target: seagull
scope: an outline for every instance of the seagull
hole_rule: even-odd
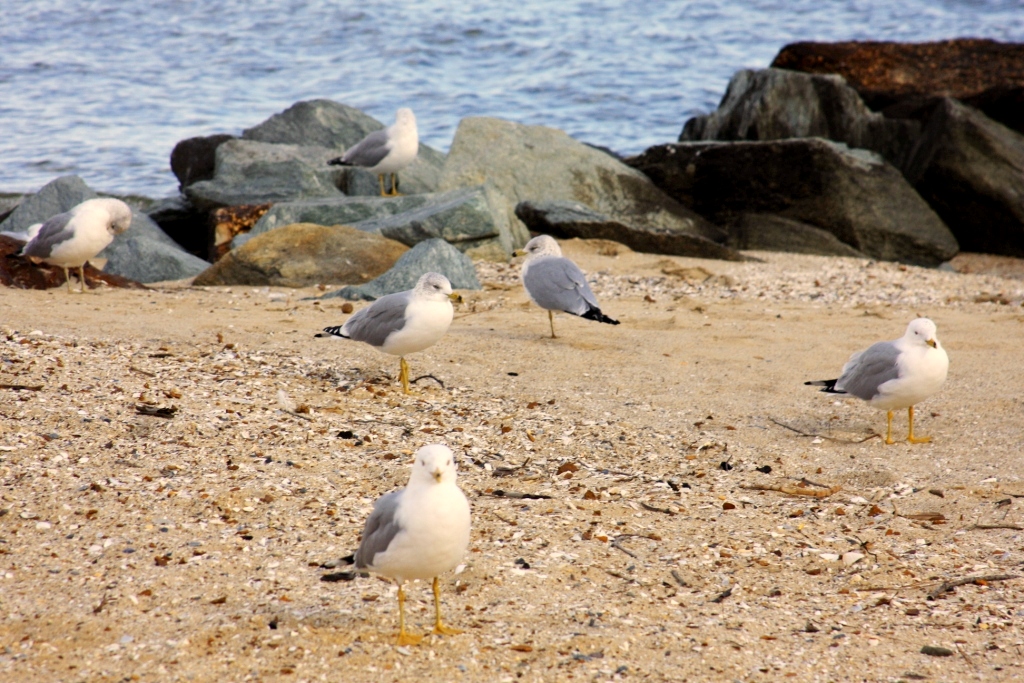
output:
[[[436,444],[422,447],[416,453],[408,484],[405,488],[390,492],[377,500],[365,524],[359,549],[341,561],[354,565],[356,569],[372,572],[395,580],[398,586],[399,616],[398,645],[417,645],[423,637],[405,631],[404,605],[405,601],[404,583],[409,580],[433,579],[435,622],[433,633],[441,635],[455,635],[464,632],[444,625],[441,616],[439,575],[454,568],[462,559],[468,546],[471,522],[469,502],[456,484],[456,468],[453,453],[447,446]],[[355,572],[325,576],[326,580],[355,579]]]
[[[947,354],[937,339],[935,322],[926,318],[919,318],[910,322],[903,336],[897,340],[877,342],[865,350],[853,354],[844,366],[839,379],[807,381],[806,385],[823,386],[822,392],[854,395],[876,408],[887,411],[888,422],[886,444],[893,444],[892,433],[893,410],[908,408],[909,431],[907,440],[911,443],[926,443],[932,441],[930,436],[915,437],[913,429],[914,406],[938,391],[946,380],[949,362]]]
[[[553,323],[553,311],[561,311],[599,322],[618,325],[619,321],[612,319],[601,312],[596,299],[583,273],[575,263],[564,257],[556,240],[548,235],[540,235],[530,240],[523,249],[514,252],[514,256],[527,256],[520,274],[527,294],[534,303],[548,311],[552,338],[556,338]]]
[[[345,152],[342,156],[329,161],[329,165],[339,165],[360,167],[378,175],[381,197],[398,197],[398,180],[397,173],[409,165],[416,159],[418,152],[418,135],[415,116],[410,108],[399,108],[396,113],[396,122],[385,129],[372,132]],[[386,193],[384,176],[391,175],[391,191]]]
[[[333,337],[365,342],[387,353],[400,357],[400,379],[405,394],[409,394],[409,370],[405,355],[423,350],[435,344],[447,331],[452,321],[454,312],[452,302],[462,303],[462,297],[453,291],[449,280],[442,274],[430,272],[421,276],[413,289],[383,296],[350,317],[343,325],[324,328],[316,337]]]
[[[132,220],[132,212],[129,206],[120,200],[111,198],[93,198],[80,203],[67,212],[51,217],[37,229],[33,225],[28,232],[29,240],[22,249],[21,254],[35,261],[40,261],[63,268],[69,293],[72,291],[69,272],[69,268],[76,266],[79,270],[81,293],[85,291],[84,264],[111,243],[115,235],[122,233],[129,228]]]

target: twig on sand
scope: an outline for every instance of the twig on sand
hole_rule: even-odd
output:
[[[676,513],[667,508],[662,508],[651,505],[644,502],[640,500],[640,505],[645,509],[650,511],[662,513],[666,514],[673,517]]]
[[[741,488],[749,490],[768,491],[774,491],[796,496],[805,496],[817,498],[825,498],[841,490],[842,486],[838,486],[816,489],[805,487],[800,484],[794,485],[787,484],[775,485],[754,485],[741,485]]]
[[[838,443],[859,444],[875,438],[881,438],[880,434],[874,433],[868,436],[858,440],[840,439],[822,434],[806,432],[802,430],[779,421],[771,417],[767,418],[777,425],[794,432],[802,436],[826,439]]]
[[[982,529],[982,530],[991,529],[1007,529],[1020,531],[1024,529],[1022,526],[1014,524],[976,524],[968,528],[967,530]]]
[[[1016,575],[1008,574],[994,574],[996,575],[973,576],[944,582],[936,588],[929,592],[927,596],[930,599],[934,599],[946,592],[951,590],[959,586],[975,583],[984,585],[989,582],[1010,580],[1020,578]]]

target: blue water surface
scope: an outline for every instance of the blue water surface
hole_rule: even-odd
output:
[[[399,106],[413,107],[425,143],[447,151],[461,117],[485,115],[559,128],[584,141],[630,154],[676,138],[686,118],[715,108],[731,75],[738,69],[766,67],[784,44],[797,41],[879,40],[926,41],[965,36],[1024,42],[1024,0],[759,0],[605,2],[582,0],[494,2],[269,0],[145,1],[32,0],[5,3],[0,27],[0,192],[33,191],[60,174],[76,173],[100,191],[158,197],[176,193],[177,183],[169,168],[169,151],[182,138],[217,133],[238,133],[301,100],[326,97],[359,108],[388,124]]]

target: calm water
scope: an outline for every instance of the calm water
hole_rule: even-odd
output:
[[[160,197],[177,192],[177,183],[169,169],[169,153],[178,139],[221,132],[237,133],[300,100],[324,97],[355,106],[388,123],[399,105],[415,109],[423,141],[446,151],[461,117],[485,115],[559,128],[582,140],[629,154],[675,138],[687,117],[715,108],[731,75],[740,68],[766,66],[782,46],[791,41],[866,39],[920,41],[966,36],[1024,42],[1024,0],[813,0],[608,2],[519,0],[509,3],[376,0],[372,2],[297,0],[117,1],[27,0],[4,3],[0,28],[0,191],[32,191],[59,175],[77,172],[96,190]]]

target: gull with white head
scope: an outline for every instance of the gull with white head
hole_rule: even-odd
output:
[[[618,321],[603,314],[584,274],[574,262],[564,257],[556,240],[548,235],[539,235],[528,242],[523,249],[515,251],[514,256],[527,256],[521,271],[521,278],[527,294],[534,303],[548,311],[552,338],[556,338],[553,325],[553,311],[560,311],[599,322],[618,325]]]
[[[404,356],[431,347],[447,332],[454,315],[453,302],[462,302],[461,296],[453,291],[449,280],[442,274],[431,272],[421,276],[413,289],[386,295],[354,314],[341,326],[328,327],[314,336],[341,338],[364,342],[387,353],[400,357],[400,379],[405,393],[409,394],[409,368]]]
[[[330,160],[328,164],[359,167],[378,175],[381,196],[393,197],[398,195],[398,172],[410,165],[417,158],[419,142],[416,120],[411,108],[401,108],[397,110],[395,123],[385,129],[374,131],[350,148],[340,157]],[[385,192],[385,175],[391,175],[391,190]]]
[[[94,198],[80,203],[67,212],[51,217],[37,229],[34,225],[29,232],[29,240],[22,249],[21,254],[33,260],[63,267],[69,293],[71,289],[69,268],[77,267],[79,271],[80,291],[84,293],[85,285],[84,265],[112,242],[115,236],[127,230],[132,222],[132,212],[129,206],[120,200],[111,198]]]
[[[886,444],[892,444],[893,410],[907,408],[909,425],[908,441],[912,443],[931,442],[931,437],[916,437],[913,430],[914,405],[936,393],[946,380],[949,362],[947,354],[939,342],[935,323],[926,317],[912,320],[901,339],[878,342],[864,350],[853,354],[843,368],[839,379],[808,381],[804,384],[826,387],[820,391],[828,393],[854,395],[876,408],[887,411],[888,422]]]
[[[439,575],[456,567],[468,548],[471,521],[469,503],[456,483],[456,466],[453,453],[447,446],[437,444],[422,447],[416,453],[408,484],[405,488],[388,493],[377,500],[365,524],[359,549],[342,561],[354,565],[356,570],[372,572],[395,580],[398,586],[399,616],[398,645],[416,645],[423,637],[406,632],[404,612],[405,596],[404,585],[407,580],[432,579],[435,611],[434,634],[453,635],[463,632],[445,625],[441,619]],[[332,576],[331,580],[355,578],[355,572]]]

